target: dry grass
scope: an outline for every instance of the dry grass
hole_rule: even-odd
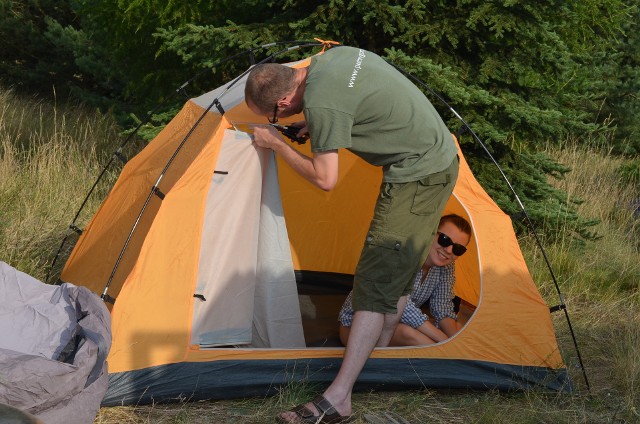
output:
[[[81,203],[101,170],[100,166],[105,163],[106,139],[115,147],[120,140],[116,127],[105,117],[95,113],[90,114],[80,108],[59,108],[33,100],[18,99],[9,91],[0,91],[0,217],[0,243],[2,247],[2,260],[40,280],[44,280],[52,257]],[[79,226],[83,225],[113,182],[114,175],[110,174],[102,183],[86,209]]]
[[[364,415],[394,411],[414,423],[640,423],[640,257],[638,252],[639,220],[630,205],[640,197],[637,185],[624,183],[615,171],[625,160],[573,143],[558,149],[548,149],[550,155],[575,169],[564,180],[553,182],[571,195],[586,200],[578,209],[586,216],[599,218],[601,222],[596,229],[602,236],[601,240],[581,246],[566,238],[546,248],[563,293],[591,385],[591,394],[586,393],[570,333],[562,312],[555,313],[554,320],[560,346],[577,391],[572,394],[537,392],[502,393],[491,391],[448,391],[424,389],[420,391],[361,393],[354,394],[354,407],[360,424],[365,422]],[[48,264],[77,208],[105,162],[105,151],[110,152],[121,140],[107,118],[75,108],[65,109],[14,97],[9,91],[0,92],[0,259],[39,279],[44,279]],[[187,400],[174,404],[101,408],[95,424],[148,423],[270,423],[279,411],[304,401],[321,389],[303,384],[292,384],[273,397],[218,401],[194,402]],[[554,305],[560,302],[538,247],[527,238],[521,242],[533,275],[548,303]],[[86,210],[93,211],[109,185],[105,185]]]
[[[384,416],[385,411],[392,411],[413,424],[431,423],[436,424],[479,423],[495,424],[582,423],[640,423],[640,418],[610,395],[605,397],[531,392],[509,394],[490,391],[446,391],[425,389],[424,391],[360,393],[354,394],[353,401],[357,424],[367,423],[366,414]],[[280,402],[273,398],[228,401],[208,401],[161,405],[102,408],[95,424],[136,423],[187,423],[191,424],[212,423],[247,423],[251,424],[274,423],[276,415],[284,409],[276,406]]]

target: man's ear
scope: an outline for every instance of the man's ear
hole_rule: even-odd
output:
[[[278,108],[284,109],[285,108],[289,107],[291,104],[291,99],[294,97],[292,96],[294,95],[290,94],[286,96],[277,101]]]

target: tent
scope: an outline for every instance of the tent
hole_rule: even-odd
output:
[[[302,380],[325,385],[336,375],[344,350],[337,340],[337,311],[346,296],[366,232],[381,179],[381,172],[346,151],[340,151],[340,177],[336,188],[329,193],[314,188],[273,155],[251,143],[251,125],[267,123],[264,117],[254,115],[244,104],[244,77],[190,100],[154,140],[125,165],[113,189],[84,230],[62,272],[60,280],[89,288],[103,297],[111,310],[113,342],[109,358],[110,386],[102,405],[139,404],[177,399],[231,398],[275,393],[280,385]],[[354,389],[393,389],[422,387],[518,389],[536,387],[565,391],[571,385],[557,344],[548,306],[543,301],[528,271],[510,221],[476,181],[461,152],[460,176],[445,212],[463,215],[473,226],[469,252],[457,262],[455,291],[466,323],[457,335],[437,345],[375,349]],[[309,143],[293,147],[309,153]],[[288,65],[306,66],[308,59]],[[292,116],[288,123],[303,117]]]
[[[57,286],[45,284],[5,263],[0,261],[0,291],[2,298],[0,305],[0,423],[36,422],[34,416],[48,424],[93,423],[108,386],[108,377],[106,359],[110,345],[110,323],[109,312],[100,298],[86,288],[65,284]]]

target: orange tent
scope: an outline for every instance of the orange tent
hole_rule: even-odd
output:
[[[110,386],[103,405],[136,404],[174,399],[182,394],[191,399],[224,398],[274,393],[278,385],[300,380],[328,384],[336,374],[344,349],[336,342],[337,312],[349,289],[350,279],[362,246],[381,179],[381,172],[346,151],[340,151],[340,176],[337,188],[327,193],[312,187],[271,153],[250,143],[251,124],[263,124],[265,118],[253,115],[243,102],[244,77],[230,87],[224,86],[188,101],[180,112],[147,147],[127,163],[113,189],[82,234],[62,272],[61,281],[86,286],[110,301],[113,337],[109,358]],[[539,385],[558,390],[569,388],[569,380],[557,343],[549,312],[528,271],[510,221],[476,181],[461,153],[460,177],[445,211],[465,217],[473,226],[473,236],[466,255],[456,262],[456,295],[461,299],[464,328],[449,340],[428,346],[375,349],[355,388],[454,387],[516,389]],[[304,66],[308,60],[290,66]],[[296,147],[308,152],[308,145]]]

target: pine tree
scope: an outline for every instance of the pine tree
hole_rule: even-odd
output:
[[[75,90],[76,94],[128,117],[142,116],[150,110],[159,110],[144,130],[151,137],[186,99],[175,95],[176,89],[189,79],[186,95],[193,96],[219,85],[250,65],[248,55],[220,64],[221,59],[273,41],[328,39],[374,51],[420,80],[430,89],[425,92],[447,121],[453,132],[462,125],[432,90],[457,111],[483,141],[505,171],[536,224],[552,235],[564,223],[573,222],[575,234],[587,239],[592,221],[576,215],[573,206],[580,199],[572,199],[548,185],[547,178],[561,178],[570,169],[539,153],[541,145],[572,139],[609,144],[624,153],[637,153],[638,103],[638,6],[634,0],[603,0],[526,2],[519,0],[273,0],[266,2],[257,0],[166,2],[158,0],[76,1],[58,1],[63,14],[46,9],[44,14],[66,17],[46,20],[49,44],[66,65],[72,56],[76,75],[81,76]],[[466,134],[459,141],[475,173],[498,203],[519,222],[519,208],[479,144]],[[35,0],[0,0],[0,7],[18,4],[36,4]],[[10,18],[0,18],[0,35],[9,33]],[[13,50],[0,48],[0,58],[6,66]],[[281,46],[255,52],[258,60],[278,50]],[[279,60],[295,60],[307,52],[292,51]],[[16,20],[31,22],[28,14]]]
[[[211,61],[194,54],[198,45],[207,52],[225,50],[221,45],[246,48],[273,41],[275,33],[282,39],[308,39],[318,36],[365,48],[378,53],[423,81],[464,116],[502,166],[535,223],[544,226],[547,234],[553,234],[569,221],[575,233],[583,238],[594,238],[588,229],[596,222],[576,215],[572,205],[580,199],[570,199],[547,183],[547,178],[561,178],[570,169],[537,152],[538,145],[567,137],[608,139],[613,131],[610,122],[599,116],[601,104],[612,86],[603,77],[611,71],[605,65],[611,57],[606,41],[619,34],[622,16],[603,13],[625,7],[622,1],[613,0],[602,6],[596,1],[573,3],[550,1],[533,3],[516,1],[345,1],[335,0],[326,2],[289,1],[271,3],[274,19],[235,23],[232,16],[224,25],[195,25],[174,30],[166,29],[158,34],[164,41],[163,51],[179,54],[183,63],[193,66]],[[519,222],[520,208],[476,141],[463,136],[462,147],[478,177],[498,203]],[[438,99],[427,93],[454,131],[461,125]],[[299,10],[310,10],[304,17]]]

